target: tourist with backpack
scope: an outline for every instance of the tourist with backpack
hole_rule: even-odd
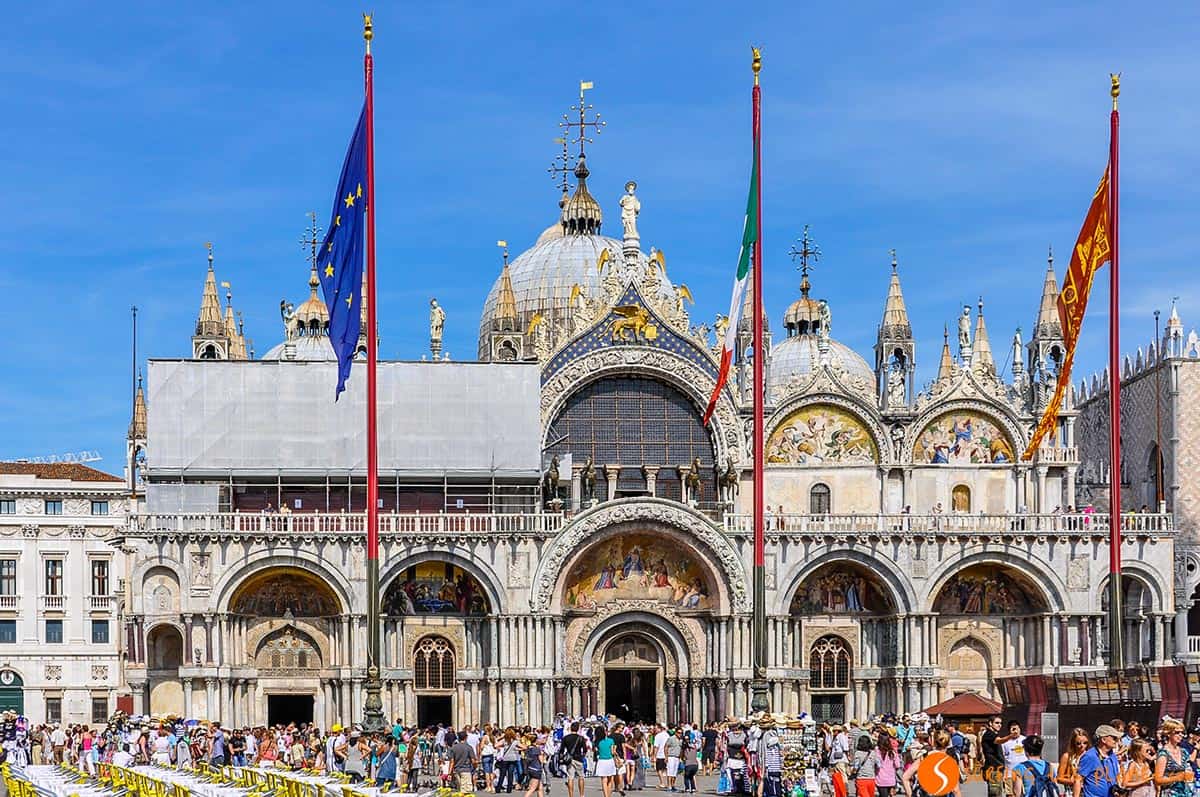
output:
[[[1012,797],[1058,797],[1058,790],[1054,780],[1053,766],[1041,758],[1044,747],[1044,738],[1035,734],[1025,737],[1023,746],[1026,759],[1013,767],[1012,784]]]

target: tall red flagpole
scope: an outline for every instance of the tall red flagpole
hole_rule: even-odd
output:
[[[1110,447],[1110,500],[1109,521],[1110,525],[1109,590],[1109,669],[1123,669],[1125,665],[1123,638],[1123,614],[1121,580],[1121,461],[1120,368],[1119,335],[1119,248],[1118,229],[1119,207],[1119,118],[1117,104],[1120,91],[1119,74],[1111,74],[1112,110],[1110,120],[1109,203],[1108,231],[1110,247],[1110,298],[1109,303],[1110,337],[1109,361],[1111,434]]]
[[[368,647],[368,668],[365,689],[363,727],[366,732],[383,732],[387,728],[382,709],[380,668],[381,658],[380,629],[378,494],[377,409],[377,352],[374,159],[373,134],[373,61],[369,46],[374,35],[371,16],[364,14],[364,38],[366,45],[364,64],[366,123],[367,222],[366,279],[367,325],[367,513]]]
[[[765,539],[764,474],[764,377],[762,275],[762,185],[761,158],[761,91],[759,83],[761,64],[760,51],[754,47],[752,66],[754,77],[752,93],[752,131],[756,161],[754,167],[757,176],[756,229],[752,266],[753,358],[753,513],[753,536],[754,556],[753,579],[753,670],[751,707],[753,711],[767,711],[769,706],[765,678],[766,663],[765,612],[765,578],[764,557]]]

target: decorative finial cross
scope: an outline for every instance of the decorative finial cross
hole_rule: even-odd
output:
[[[577,104],[570,107],[569,111],[578,113],[578,121],[572,121],[569,114],[563,114],[563,121],[559,123],[569,136],[572,128],[578,128],[578,135],[571,143],[579,145],[579,156],[584,157],[585,144],[594,142],[586,134],[590,127],[598,135],[608,122],[602,121],[599,114],[595,113],[593,119],[589,121],[586,117],[588,113],[594,111],[594,105],[585,102],[585,91],[593,88],[593,83],[589,81],[581,81],[579,100]]]
[[[800,246],[793,244],[788,253],[794,263],[799,258],[799,269],[802,275],[801,286],[802,294],[806,296],[809,288],[808,273],[821,256],[820,249],[810,237],[809,233],[810,227],[806,224],[803,229],[802,238],[798,239]]]
[[[322,230],[317,224],[317,215],[315,211],[310,211],[306,213],[310,220],[309,228],[301,237],[299,241],[301,247],[310,250],[310,265],[314,270],[317,264],[318,247]]]
[[[573,162],[574,158],[569,153],[567,136],[555,137],[554,142],[561,145],[563,151],[552,160],[552,165],[547,170],[553,180],[558,181],[561,174],[560,188],[563,194],[568,194],[571,188],[568,177],[573,171],[574,167]]]
[[[206,242],[207,254],[208,261],[211,267],[214,259],[213,254],[213,246],[212,242]]]
[[[897,256],[897,250],[894,248],[890,248],[889,252],[891,259],[891,266],[894,273],[897,269],[898,265]]]

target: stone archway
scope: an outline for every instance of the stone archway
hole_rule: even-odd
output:
[[[991,695],[993,691],[992,686],[994,654],[993,646],[969,631],[956,638],[951,638],[943,655],[943,673],[947,679],[946,688],[951,696],[970,691],[977,692],[984,695]]]
[[[191,706],[185,706],[184,693],[179,676],[180,669],[184,662],[184,649],[183,636],[179,629],[170,624],[161,624],[150,628],[146,638],[146,654],[150,713],[159,715],[172,714],[180,716],[192,716]]]
[[[686,608],[704,608],[717,613],[749,610],[745,571],[739,556],[723,533],[706,518],[679,504],[659,499],[636,498],[606,502],[577,516],[550,544],[544,552],[535,575],[530,603],[533,611],[559,612],[573,607],[567,597],[568,577],[586,551],[601,543],[627,535],[644,534],[657,538],[670,548],[662,552],[664,560],[687,558],[687,582],[703,575],[702,587],[712,590],[698,606],[694,595],[674,592],[687,584],[673,571],[668,572],[667,579],[672,589],[669,601],[660,579],[652,580],[644,595],[626,595],[621,597],[633,600],[657,599]],[[628,579],[625,570],[625,558],[631,550],[622,550],[619,563],[622,571],[617,586]],[[593,589],[590,598],[606,597],[607,583]],[[595,584],[599,582],[601,568],[597,567]]]

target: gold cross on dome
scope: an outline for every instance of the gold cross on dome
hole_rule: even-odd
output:
[[[558,124],[566,132],[568,137],[573,134],[571,129],[578,128],[577,137],[569,143],[579,144],[579,155],[584,156],[585,143],[592,143],[593,139],[587,137],[587,132],[590,127],[598,135],[606,125],[607,121],[602,121],[599,114],[595,113],[591,121],[587,120],[587,113],[594,111],[594,105],[585,102],[585,92],[593,88],[593,83],[589,81],[580,81],[579,103],[570,107],[570,112],[578,113],[578,121],[572,121],[569,114],[563,114],[563,121]]]

